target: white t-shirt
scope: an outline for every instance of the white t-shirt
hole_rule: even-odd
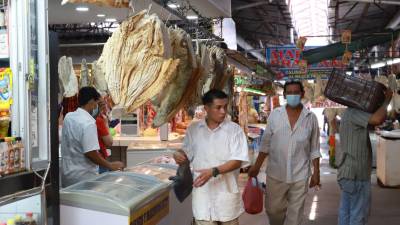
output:
[[[231,160],[239,160],[246,163],[249,159],[248,154],[248,148],[246,136],[240,126],[227,120],[214,130],[210,130],[204,119],[192,123],[187,130],[183,145],[183,149],[186,153],[194,170],[207,169],[219,166]],[[227,222],[237,218],[244,212],[242,200],[238,184],[239,169],[234,171],[220,175],[215,178],[211,178],[206,184],[201,187],[193,189],[192,196],[192,205],[194,217],[199,220]],[[200,174],[194,172],[194,180]]]
[[[83,180],[86,180],[98,174],[98,166],[83,154],[93,151],[99,150],[99,146],[96,123],[95,119],[85,110],[78,108],[75,112],[71,112],[66,115],[63,126],[62,133],[61,149],[62,155],[62,186],[65,187],[69,186]]]

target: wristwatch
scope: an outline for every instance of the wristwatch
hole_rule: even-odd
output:
[[[220,172],[217,167],[213,167],[215,168],[212,168],[212,175],[213,177],[217,177],[220,173]]]

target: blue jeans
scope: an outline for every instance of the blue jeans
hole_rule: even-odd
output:
[[[354,180],[342,179],[338,181],[341,189],[341,200],[339,212],[339,221],[338,225],[366,225],[368,218],[370,210],[371,198],[371,181],[360,181]]]

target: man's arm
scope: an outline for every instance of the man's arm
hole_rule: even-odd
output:
[[[209,179],[213,176],[213,168],[209,168],[211,169],[204,169],[195,171],[199,173],[201,173],[200,174],[193,183],[194,187],[200,187],[207,183]],[[238,160],[231,160],[217,167],[219,174],[223,174],[228,173],[235,170],[239,169],[241,167],[242,161]]]
[[[95,164],[100,166],[105,167],[113,171],[121,169],[125,166],[124,165],[122,162],[109,162],[101,157],[98,153],[97,150],[93,150],[95,151],[86,152],[85,155],[88,158]]]
[[[268,153],[264,152],[259,152],[258,156],[254,165],[249,169],[248,174],[251,177],[255,177],[257,176],[264,161],[268,155]]]
[[[392,91],[389,89],[388,89],[385,94],[385,99],[384,103],[370,118],[368,122],[368,124],[375,126],[381,125],[385,120],[387,115],[387,108],[390,103],[391,100],[393,95],[393,91]]]

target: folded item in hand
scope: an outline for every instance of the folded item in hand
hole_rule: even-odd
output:
[[[193,176],[190,169],[190,165],[189,163],[185,163],[185,164],[180,165],[177,170],[177,175],[173,177],[170,177],[170,180],[173,180],[174,182],[173,188],[176,196],[179,201],[182,202],[191,194],[193,187]]]

